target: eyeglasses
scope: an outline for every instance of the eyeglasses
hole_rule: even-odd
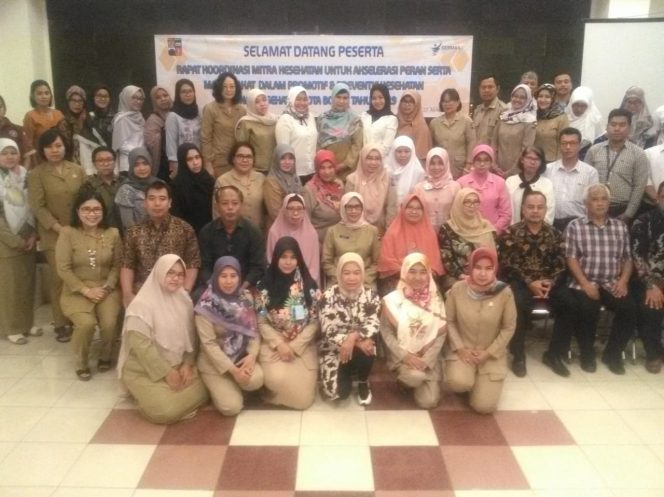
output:
[[[251,160],[253,159],[253,155],[249,154],[236,154],[235,157],[236,158],[240,160]]]
[[[79,211],[85,214],[98,214],[103,212],[103,208],[99,207],[80,207]]]
[[[185,278],[185,273],[180,271],[173,270],[169,270],[166,274],[166,277],[172,279],[181,279]]]
[[[360,204],[347,204],[345,207],[346,210],[362,210],[363,208],[364,207]]]
[[[530,161],[537,162],[540,160],[539,157],[535,156],[527,155],[522,158]]]
[[[94,96],[95,99],[103,99],[105,100],[110,99],[110,95],[99,94]]]
[[[468,199],[470,200],[464,200],[463,203],[464,206],[476,206],[481,204],[480,200],[472,200]]]

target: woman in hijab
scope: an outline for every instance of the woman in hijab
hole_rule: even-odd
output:
[[[333,152],[336,160],[336,174],[343,181],[350,172],[355,170],[363,141],[362,122],[360,116],[350,109],[350,89],[345,83],[337,83],[332,90],[331,99],[332,103],[331,109],[323,113],[318,120],[318,148]]]
[[[213,273],[204,292],[194,309],[196,326],[201,346],[197,364],[203,381],[208,389],[214,406],[225,416],[236,416],[244,407],[243,391],[255,391],[263,385],[263,370],[256,361],[259,352],[260,344],[256,315],[250,290],[241,290],[241,271],[239,262],[232,256],[223,256],[215,262]]]
[[[268,403],[299,409],[307,409],[314,402],[317,377],[318,361],[316,346],[316,337],[319,327],[317,308],[320,297],[320,292],[305,263],[297,241],[291,237],[283,237],[276,244],[271,262],[262,281],[258,283],[257,307],[259,328],[262,339],[259,360],[264,372],[264,383],[267,390],[264,400]]]
[[[171,213],[183,219],[192,226],[197,234],[205,224],[209,223],[212,219],[210,207],[212,204],[215,180],[204,168],[202,156],[199,147],[192,143],[184,143],[178,147],[177,155],[178,161],[178,174],[171,183],[172,191],[172,202]]]
[[[384,302],[380,332],[387,349],[387,364],[389,369],[396,373],[398,386],[405,389],[412,389],[415,402],[421,409],[432,409],[438,405],[440,398],[441,364],[439,355],[447,334],[445,305],[436,285],[430,262],[427,256],[421,253],[415,252],[405,257],[401,266],[399,282],[396,289],[384,297]]]
[[[446,149],[439,147],[435,147],[430,150],[427,155],[425,168],[426,176],[424,180],[416,185],[412,192],[419,196],[424,201],[426,210],[431,224],[436,234],[439,230],[441,225],[448,220],[451,207],[455,196],[461,187],[458,182],[454,180],[450,170],[450,159]]]
[[[314,158],[316,151],[318,136],[318,130],[315,116],[309,112],[309,98],[304,86],[293,86],[288,93],[287,104],[283,114],[278,118],[275,130],[276,144],[281,145],[290,145],[295,151],[296,172],[304,186],[314,174]]]
[[[632,86],[626,90],[620,107],[629,111],[632,115],[630,135],[629,139],[640,148],[644,149],[654,144],[654,140],[657,134],[657,130],[645,99],[645,94],[642,88],[636,86]]]
[[[496,231],[493,225],[482,217],[480,209],[481,202],[479,194],[471,188],[462,188],[455,197],[453,202],[449,220],[441,226],[438,235],[438,239],[440,247],[440,256],[447,272],[441,284],[441,289],[444,293],[457,281],[463,278],[468,271],[468,263],[470,255],[477,248],[486,247],[496,250]]]
[[[472,153],[472,165],[470,173],[461,177],[458,181],[461,186],[471,188],[476,191],[481,200],[481,213],[496,229],[498,235],[502,234],[510,224],[512,217],[511,200],[505,184],[505,180],[500,176],[491,172],[495,163],[494,149],[487,145],[481,144],[476,146]]]
[[[546,160],[545,165],[560,158],[559,141],[559,134],[561,130],[569,126],[569,121],[565,112],[561,110],[559,106],[554,105],[556,94],[555,88],[552,84],[546,83],[538,88],[534,94],[537,106],[537,118],[536,133],[534,143],[535,147],[542,149]]]
[[[303,195],[309,217],[318,234],[320,243],[324,240],[327,229],[340,221],[339,207],[341,198],[344,192],[343,182],[336,176],[336,159],[334,153],[328,150],[320,150],[316,155],[315,160],[316,172],[313,177],[303,188]]]
[[[45,80],[34,80],[30,86],[30,93],[29,98],[32,109],[25,114],[23,122],[23,130],[25,134],[26,151],[24,162],[27,169],[31,169],[38,164],[40,160],[39,153],[39,139],[44,132],[56,126],[65,116],[58,110],[53,108],[53,94],[50,85]]]
[[[357,169],[346,178],[345,192],[356,192],[362,195],[364,207],[363,212],[365,220],[378,228],[379,236],[383,235],[387,227],[395,217],[397,210],[397,201],[396,190],[391,181],[390,173],[383,165],[383,156],[381,152],[381,145],[367,142],[362,149]]]
[[[274,250],[278,240],[286,236],[294,238],[297,242],[302,252],[305,263],[312,277],[320,287],[320,245],[317,232],[308,218],[304,199],[300,194],[287,194],[282,203],[282,207],[275,221],[268,232],[267,241],[267,260],[269,264],[272,260]]]
[[[112,142],[112,138],[113,120],[115,113],[112,108],[111,103],[111,95],[110,88],[104,84],[98,84],[91,89],[90,96],[91,96],[88,115],[90,119],[93,128],[102,138],[104,143],[109,147]]]
[[[391,183],[396,190],[396,200],[398,206],[402,201],[412,190],[416,185],[424,179],[425,173],[417,156],[413,140],[407,136],[398,136],[393,142],[392,147],[386,160],[386,168],[390,175]],[[425,157],[428,150],[424,154]]]
[[[497,164],[496,173],[504,177],[514,174],[520,154],[525,147],[533,145],[535,139],[537,119],[536,108],[529,85],[519,84],[513,90],[507,108],[499,115],[491,146],[497,153]]]
[[[268,99],[266,94],[263,90],[253,89],[247,92],[246,102],[247,110],[247,114],[238,121],[235,131],[235,137],[237,142],[248,142],[253,146],[256,154],[254,165],[255,170],[264,174],[268,173],[276,144],[275,132],[277,116],[269,111]]]
[[[185,263],[177,255],[167,254],[159,258],[145,283],[127,308],[122,333],[122,342],[117,369],[120,380],[137,402],[139,412],[153,423],[168,424],[194,416],[197,408],[208,401],[208,393],[198,374],[196,366],[196,342],[193,307],[190,297],[183,287],[185,272]]]
[[[91,119],[88,116],[86,110],[86,94],[84,90],[78,86],[73,86],[69,87],[65,95],[67,103],[64,118],[56,125],[66,139],[69,153],[67,159],[82,166],[88,176],[96,173],[96,169],[92,160],[92,151],[97,147],[105,144],[101,136],[93,128]]]
[[[546,169],[546,163],[543,150],[538,147],[534,146],[525,148],[521,155],[518,166],[519,173],[508,178],[505,183],[508,192],[511,199],[512,211],[512,219],[510,224],[514,224],[521,221],[522,199],[526,191],[539,191],[543,193],[546,199],[546,205],[547,209],[545,219],[548,224],[553,225],[555,210],[555,197],[553,183],[549,178],[542,176]]]
[[[447,295],[446,304],[450,345],[446,358],[446,376],[449,387],[456,393],[470,392],[469,403],[473,410],[480,413],[490,413],[496,410],[507,374],[507,346],[514,332],[516,324],[516,311],[513,294],[508,284],[497,280],[497,256],[494,249],[484,247],[476,250],[470,256],[468,277],[456,283]]]
[[[579,154],[579,157],[582,161],[587,150],[601,133],[599,129],[602,117],[600,112],[594,103],[594,97],[591,89],[583,86],[578,86],[572,93],[568,104],[565,110],[570,126],[578,130],[582,136]]]
[[[32,329],[35,288],[35,269],[36,265],[35,250],[37,237],[34,218],[29,207],[26,180],[27,173],[25,168],[20,165],[21,157],[17,143],[9,138],[0,138],[0,281],[4,282],[0,289],[0,331],[11,343],[21,345],[27,343],[27,337],[42,335],[41,330]]]
[[[420,160],[420,164],[424,162],[427,152],[432,146],[432,140],[430,131],[422,112],[421,97],[416,91],[408,90],[403,93],[399,103],[397,116],[398,118],[398,124],[397,137],[406,136],[411,138],[414,144],[415,158]]]
[[[352,387],[352,377],[355,372],[358,380],[358,404],[363,405],[370,405],[372,396],[368,380],[376,353],[375,342],[380,326],[380,299],[374,290],[363,284],[365,279],[363,258],[358,254],[349,251],[340,257],[336,269],[336,279],[338,283],[331,286],[324,293],[320,302],[320,318],[322,338],[319,345],[319,358],[321,375],[321,392],[327,400],[343,400],[349,397]]]
[[[113,119],[112,148],[117,152],[119,172],[127,175],[129,168],[128,154],[134,149],[145,145],[144,135],[146,122],[141,112],[145,99],[145,95],[142,89],[136,86],[127,86],[120,92],[118,110]]]
[[[295,151],[292,146],[285,144],[280,144],[275,148],[272,160],[272,165],[263,186],[263,198],[267,212],[267,224],[268,230],[277,217],[282,206],[284,198],[290,194],[300,194],[302,191],[302,184],[297,174],[296,165]]]
[[[370,95],[370,105],[368,111],[363,112],[361,116],[363,131],[363,144],[374,144],[378,149],[382,156],[386,157],[389,152],[396,135],[398,126],[398,120],[391,109],[391,99],[389,90],[385,84],[377,83],[371,86]]]
[[[118,188],[115,199],[115,203],[119,213],[123,231],[124,234],[130,227],[143,221],[146,217],[146,213],[144,205],[145,197],[145,188],[157,179],[152,174],[152,160],[150,154],[146,148],[142,147],[134,148],[129,154],[128,159],[130,167],[126,181]]]
[[[200,135],[201,119],[198,106],[196,100],[195,88],[193,82],[188,79],[181,79],[176,82],[175,89],[175,98],[171,110],[167,115],[165,122],[165,133],[166,153],[168,158],[170,171],[179,171],[178,166],[180,163],[178,156],[178,149],[182,144],[187,143],[200,147]]]
[[[377,263],[380,252],[380,245],[377,228],[366,221],[363,214],[364,206],[363,196],[356,192],[348,192],[341,197],[340,208],[341,221],[327,230],[322,251],[322,262],[326,277],[326,288],[338,282],[336,275],[339,260],[342,255],[348,252],[354,252],[363,258],[364,283],[372,288],[376,288]]]
[[[173,104],[172,100],[167,90],[163,87],[157,85],[152,88],[150,92],[150,96],[152,105],[152,112],[146,120],[144,134],[145,146],[149,151],[153,160],[152,164],[153,170],[153,175],[165,181],[169,181],[176,171],[170,167],[166,149],[166,137],[165,124]]]
[[[420,252],[427,256],[434,278],[438,279],[446,273],[441,261],[437,237],[427,218],[423,200],[415,194],[411,194],[404,199],[399,213],[388,229],[383,238],[377,267],[378,273],[378,286],[379,292],[383,297],[397,286],[404,258],[409,254],[415,252]]]

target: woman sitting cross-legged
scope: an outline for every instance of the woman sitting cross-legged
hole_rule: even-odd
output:
[[[251,295],[248,290],[241,290],[241,271],[239,262],[234,257],[224,256],[217,260],[207,287],[194,309],[196,326],[201,343],[201,349],[198,359],[198,366],[203,380],[209,391],[215,407],[223,414],[229,416],[238,414],[242,409],[244,404],[242,391],[255,391],[263,385],[263,370],[256,362],[260,345],[256,316]]]
[[[320,305],[320,316],[322,339],[319,346],[322,390],[324,397],[331,400],[347,398],[351,394],[352,374],[357,372],[358,384],[358,402],[362,405],[370,405],[372,398],[368,380],[375,357],[375,338],[379,330],[379,320],[380,300],[376,292],[364,284],[364,263],[361,255],[351,252],[347,252],[339,258],[336,270],[338,283],[327,289],[323,295]]]

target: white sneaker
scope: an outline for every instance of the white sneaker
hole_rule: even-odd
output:
[[[372,400],[372,393],[368,381],[358,382],[358,404],[365,406],[370,405]]]

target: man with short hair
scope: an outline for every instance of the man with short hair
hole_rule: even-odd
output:
[[[263,235],[257,227],[240,215],[243,199],[242,192],[236,187],[232,185],[226,185],[216,190],[214,196],[219,217],[204,226],[199,233],[199,238],[202,258],[201,281],[206,282],[213,273],[214,264],[219,257],[226,256],[233,256],[239,261],[241,268],[242,288],[253,286],[262,278],[266,264],[266,249]]]
[[[552,81],[556,91],[556,99],[553,105],[558,108],[563,113],[569,102],[573,88],[572,78],[569,71],[563,70],[555,74]]]
[[[497,77],[491,73],[480,77],[479,94],[482,103],[474,107],[473,118],[473,127],[474,127],[478,144],[491,144],[497,123],[501,112],[506,109],[506,104],[498,98],[500,88]]]
[[[560,358],[568,352],[573,334],[577,337],[581,356],[581,369],[591,373],[596,371],[596,362],[594,344],[599,312],[602,305],[615,312],[608,341],[601,359],[614,374],[625,374],[622,353],[634,330],[636,323],[636,306],[628,294],[628,284],[632,269],[632,263],[627,226],[621,220],[608,217],[610,193],[606,185],[600,183],[587,187],[585,193],[587,215],[570,222],[565,231],[566,260],[570,275],[567,284],[558,286],[552,293],[552,304],[555,315],[553,332],[549,347],[543,356],[543,362],[560,376],[569,376],[569,371]]]
[[[661,326],[664,316],[664,181],[659,184],[656,198],[658,206],[643,214],[636,219],[631,230],[631,248],[636,276],[632,281],[631,289],[638,308],[638,316],[637,323],[638,335],[642,340],[646,354],[646,362],[645,367],[648,372],[655,374],[659,373],[662,368],[664,352],[661,341]]]
[[[535,90],[539,87],[539,79],[537,73],[534,71],[530,70],[525,72],[521,75],[520,82],[522,84],[526,84],[530,89],[532,94],[534,95]]]
[[[172,199],[169,186],[163,180],[157,180],[146,187],[144,204],[148,218],[142,222],[130,227],[127,231],[125,240],[123,261],[120,276],[124,306],[128,306],[152,270],[156,262],[162,255],[175,254],[182,258],[186,265],[185,290],[191,292],[194,286],[201,263],[199,248],[193,228],[183,220],[169,214]]]
[[[522,221],[510,226],[505,234],[501,237],[499,253],[501,258],[501,266],[505,279],[509,283],[514,295],[517,312],[517,321],[515,333],[510,342],[510,351],[513,355],[512,370],[517,377],[526,376],[525,339],[526,331],[530,321],[530,316],[535,305],[535,299],[546,300],[555,281],[565,271],[565,249],[561,233],[544,221],[547,208],[545,195],[541,191],[527,190],[524,194],[522,202]]]
[[[588,186],[600,182],[597,170],[588,164],[578,159],[578,154],[581,142],[581,133],[575,128],[569,127],[563,129],[559,134],[559,144],[561,159],[555,161],[548,164],[544,176],[552,180],[555,197],[555,206],[554,227],[563,232],[570,221],[579,217],[585,216],[586,212],[583,196],[584,189]]]
[[[609,216],[618,217],[628,223],[634,218],[637,213],[648,180],[649,168],[648,160],[643,150],[629,141],[629,136],[632,116],[629,111],[622,109],[613,109],[609,114],[607,128],[607,134],[608,140],[592,146],[586,154],[585,161],[598,170],[599,181],[607,185],[611,193],[611,205],[609,209]]]
[[[89,176],[86,181],[82,186],[82,190],[93,191],[101,196],[104,202],[107,214],[107,219],[108,225],[120,229],[121,225],[117,215],[117,211],[115,205],[115,197],[120,184],[119,180],[115,173],[115,164],[116,156],[115,151],[106,146],[99,146],[92,151],[92,160],[96,169],[96,174]]]

